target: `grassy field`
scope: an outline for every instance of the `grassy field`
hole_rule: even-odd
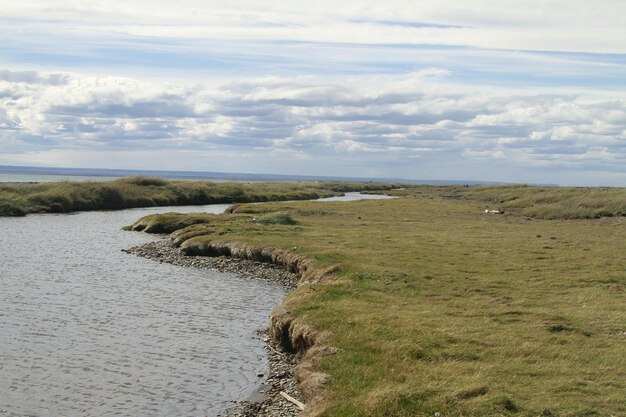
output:
[[[625,416],[626,408],[626,218],[615,216],[601,219],[549,220],[526,217],[537,212],[536,201],[546,201],[550,209],[540,216],[552,218],[554,212],[571,213],[571,201],[604,198],[604,190],[580,190],[577,197],[571,189],[529,190],[525,187],[494,187],[460,188],[421,187],[398,192],[404,199],[325,203],[303,202],[239,206],[234,214],[210,216],[186,224],[179,216],[145,218],[143,227],[158,222],[173,225],[179,243],[219,241],[237,241],[261,247],[282,248],[311,259],[318,268],[338,266],[332,281],[301,286],[287,297],[283,307],[327,337],[324,342],[340,350],[315,362],[316,369],[332,376],[321,394],[310,403],[309,415],[338,416]],[[500,206],[520,215],[484,214],[485,207]],[[563,200],[540,199],[548,193],[563,196]],[[611,199],[624,197],[624,190],[613,190]],[[285,219],[289,221],[258,221],[262,218]],[[623,212],[623,206],[609,209]]]
[[[195,181],[167,181],[159,178],[143,177],[138,176],[103,182],[12,183],[0,184],[0,216],[22,216],[28,213],[47,212],[57,213],[87,210],[117,209],[141,207],[177,205],[194,205],[220,203],[256,202],[313,199],[337,195],[347,191],[359,191],[395,188],[395,184],[367,183],[315,182],[303,183],[250,183]]]
[[[589,188],[561,187],[544,187],[520,185],[500,185],[496,186],[463,187],[455,186],[421,186],[400,190],[393,191],[388,194],[399,196],[413,196],[471,200],[484,203],[486,208],[497,209],[516,214],[535,218],[548,219],[576,219],[626,216],[626,188],[597,187]]]

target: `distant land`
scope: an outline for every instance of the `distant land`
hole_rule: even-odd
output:
[[[459,184],[478,185],[485,185],[504,184],[504,182],[465,180],[414,180],[398,178],[358,177],[323,176],[290,175],[268,174],[236,173],[189,171],[144,170],[86,168],[37,167],[27,166],[0,166],[0,173],[31,175],[43,175],[89,177],[122,177],[139,175],[148,176],[156,176],[171,179],[238,181],[280,182],[303,181],[356,181],[361,182],[365,181],[416,184],[441,185]]]

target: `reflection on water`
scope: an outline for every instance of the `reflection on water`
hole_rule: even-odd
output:
[[[0,289],[0,415],[71,416],[147,415],[156,416],[211,416],[253,391],[267,366],[262,344],[254,334],[256,329],[266,327],[271,309],[284,297],[284,290],[278,285],[210,271],[186,269],[123,254],[122,249],[148,241],[152,236],[119,230],[145,214],[168,211],[223,211],[224,205],[212,206],[127,210],[115,212],[93,212],[70,215],[31,215],[24,218],[0,218]]]

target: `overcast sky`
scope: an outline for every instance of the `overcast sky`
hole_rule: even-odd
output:
[[[210,171],[421,179],[454,179],[582,185],[626,185],[626,2],[621,0],[427,1],[168,1],[0,1],[0,165],[20,165]]]

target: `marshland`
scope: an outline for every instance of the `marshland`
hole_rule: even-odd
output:
[[[296,376],[308,405],[304,415],[343,416],[564,416],[623,415],[626,411],[625,301],[626,193],[624,189],[499,186],[491,187],[418,186],[390,192],[400,199],[348,202],[294,202],[235,206],[228,214],[200,216],[158,215],[144,218],[135,223],[135,229],[172,232],[172,241],[189,255],[239,256],[281,264],[301,274],[300,284],[273,313],[271,329],[276,343],[303,355]],[[495,208],[503,214],[484,213]]]
[[[222,411],[229,399],[245,400],[252,386],[262,381],[265,354],[253,330],[268,326],[273,348],[297,354],[298,362],[293,375],[307,416],[597,416],[626,414],[626,326],[626,250],[626,191],[622,188],[573,188],[514,185],[465,187],[327,183],[249,184],[172,182],[150,178],[134,178],[100,183],[9,184],[1,188],[3,207],[20,206],[24,213],[159,205],[169,201],[238,203],[209,206],[151,208],[66,215],[34,214],[19,218],[4,218],[3,278],[27,283],[24,294],[8,283],[7,307],[37,319],[35,327],[11,336],[10,353],[42,346],[67,352],[81,346],[98,360],[94,364],[77,368],[87,357],[61,358],[56,365],[10,359],[4,370],[22,378],[13,382],[17,410],[32,411],[23,392],[51,391],[57,399],[67,396],[79,407],[90,407],[78,387],[94,386],[104,395],[99,409],[104,415],[116,408],[104,399],[124,395],[129,410],[155,410],[180,415]],[[233,275],[204,276],[199,269],[172,267],[119,251],[163,237],[187,259],[238,258],[284,267],[297,275],[298,285],[287,295],[282,288]],[[251,202],[333,195],[351,190],[388,194],[398,198],[380,200]],[[124,346],[124,335],[131,336],[129,348],[145,358],[112,368],[108,353]],[[229,398],[205,396],[202,371],[208,379],[229,381]],[[206,346],[230,356],[226,362],[205,361]],[[125,197],[124,204],[101,203],[112,188]],[[42,368],[49,373],[43,388],[28,382]],[[218,330],[237,315],[236,333]],[[163,385],[171,402],[160,404],[158,385]],[[1,321],[15,332],[17,320],[10,314]],[[52,315],[26,305],[55,305]],[[71,396],[53,383],[56,377],[63,377]],[[118,342],[106,342],[109,330],[123,336]],[[64,311],[79,318],[77,333]],[[30,303],[24,301],[29,290],[41,298]],[[202,395],[219,406],[199,405]],[[92,334],[99,343],[92,345],[82,336]],[[64,411],[64,405],[34,410]],[[246,356],[241,369],[231,361]],[[225,294],[233,305],[219,304]],[[178,390],[186,403],[176,404]],[[220,343],[213,331],[227,338]],[[21,267],[27,275],[14,276]],[[215,320],[215,330],[204,326]]]
[[[297,1],[0,0],[0,341],[0,416],[301,417],[626,417],[626,1],[553,0]]]
[[[231,203],[313,199],[335,196],[348,191],[361,191],[397,188],[394,184],[373,183],[303,182],[265,183],[221,182],[181,180],[171,181],[156,177],[133,176],[107,181],[74,181],[31,183],[0,183],[0,216],[21,216],[31,213],[61,213],[92,210],[106,210],[130,208],[162,206],[180,206]]]

